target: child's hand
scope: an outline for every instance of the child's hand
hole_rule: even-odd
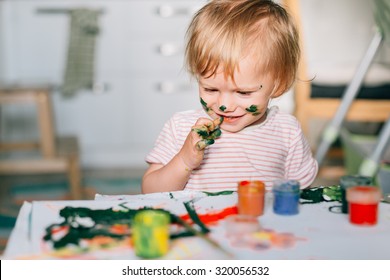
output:
[[[222,117],[211,121],[208,119],[202,118],[198,119],[196,123],[192,128],[184,144],[182,149],[179,154],[182,159],[188,168],[192,170],[199,166],[203,158],[204,153],[204,149],[208,146],[214,143],[214,139],[215,139],[221,135],[221,131],[218,126],[224,121]]]
[[[196,148],[200,151],[204,149],[215,142],[214,139],[215,139],[221,135],[221,129],[220,131],[219,126],[222,122],[223,120],[222,116],[221,118],[216,118],[214,121],[210,122],[210,121],[204,124],[200,125],[196,125],[192,127],[192,131],[194,131],[200,136],[201,140],[196,143]]]

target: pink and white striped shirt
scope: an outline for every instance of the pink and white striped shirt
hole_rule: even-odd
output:
[[[310,147],[301,130],[300,125],[294,116],[281,112],[275,106],[268,109],[267,118],[263,123],[246,128],[239,132],[234,133],[223,131],[221,136],[215,140],[214,144],[206,148],[203,161],[199,167],[193,170],[187,183],[185,189],[209,191],[236,190],[238,182],[242,180],[261,180],[270,188],[274,181],[280,179],[294,179],[299,181],[302,188],[309,186],[314,180],[318,171],[318,165],[311,152]],[[158,137],[152,150],[146,157],[146,162],[166,165],[179,151],[192,127],[200,117],[209,117],[202,109],[176,113],[164,126]]]

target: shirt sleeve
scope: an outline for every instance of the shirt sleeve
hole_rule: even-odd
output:
[[[146,155],[145,161],[148,163],[156,163],[165,165],[178,153],[179,149],[177,142],[177,139],[174,119],[173,117],[165,123],[159,135],[156,140],[153,148],[147,156]]]
[[[290,145],[288,155],[286,161],[286,177],[290,179],[296,180],[300,182],[301,188],[309,187],[315,179],[317,175],[318,169],[318,164],[312,154],[310,146],[301,129],[301,128],[298,122],[295,130],[295,134]]]

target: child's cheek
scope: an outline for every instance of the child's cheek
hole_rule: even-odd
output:
[[[257,115],[261,114],[261,110],[260,112],[258,105],[255,105],[253,104],[251,105],[245,109],[246,111],[251,113],[253,116],[257,116]]]
[[[200,102],[203,108],[207,113],[210,109],[208,106],[207,102],[201,97],[200,98]]]

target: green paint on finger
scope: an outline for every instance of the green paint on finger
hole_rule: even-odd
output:
[[[207,129],[206,128],[202,129],[198,128],[193,128],[193,132],[194,131],[200,136],[203,138],[205,138],[209,137],[209,133]]]
[[[220,137],[222,133],[220,129],[218,128],[219,129],[215,129],[211,134],[210,132],[210,137],[213,139],[215,139],[219,137],[219,135]]]
[[[206,148],[206,147],[215,143],[214,139],[203,139],[205,140],[201,140],[197,142],[196,147],[198,150],[202,150]]]

